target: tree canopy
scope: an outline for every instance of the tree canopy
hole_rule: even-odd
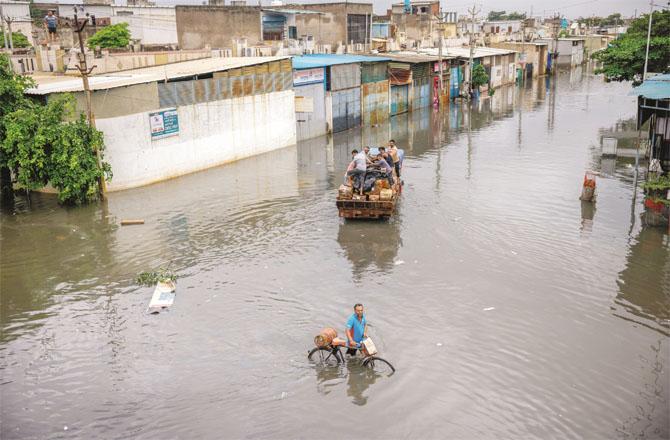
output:
[[[512,12],[508,14],[504,11],[490,11],[487,17],[487,21],[492,21],[513,20],[522,20],[526,18],[526,13]]]
[[[635,86],[641,82],[644,69],[649,14],[646,14],[632,21],[626,33],[622,35],[611,43],[607,48],[592,55],[593,58],[603,63],[602,67],[598,69],[598,73],[604,73],[606,80],[621,81],[633,81]],[[654,11],[652,18],[652,25],[647,72],[666,73],[670,71],[670,10]]]
[[[105,48],[123,48],[129,45],[131,35],[128,29],[128,23],[120,23],[108,26],[101,29],[88,39],[87,44],[91,49],[95,49],[96,47]]]
[[[45,105],[27,98],[24,91],[35,85],[31,78],[12,73],[9,58],[4,54],[0,54],[0,169],[10,170],[16,181],[21,187],[30,190],[40,189],[49,183],[58,191],[59,201],[64,204],[81,204],[98,198],[98,182],[100,178],[111,178],[111,167],[103,162],[99,168],[95,151],[102,151],[104,147],[102,133],[88,125],[82,113],[75,112],[75,101],[71,95],[52,96]]]

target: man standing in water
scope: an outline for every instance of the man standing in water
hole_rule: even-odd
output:
[[[363,305],[357,302],[354,307],[354,313],[349,318],[346,324],[347,347],[348,346],[347,354],[352,355],[356,354],[356,348],[360,347],[360,343],[367,337],[367,325]]]

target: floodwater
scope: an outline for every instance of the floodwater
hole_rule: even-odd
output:
[[[430,109],[390,119],[390,124],[337,135],[141,189],[111,194],[105,204],[73,209],[58,208],[53,196],[34,194],[30,204],[19,197],[14,208],[1,211],[1,435],[3,439],[81,438],[484,438],[660,439],[669,437],[670,240],[665,230],[642,226],[642,193],[634,188],[634,160],[600,159],[600,138],[635,116],[635,99],[627,96],[629,84],[603,83],[601,78],[578,70],[516,88],[500,89],[492,98],[469,107],[455,105],[442,115]],[[387,222],[344,222],[339,219],[333,201],[352,147],[380,143],[392,137],[406,150],[405,186],[397,217]],[[353,363],[338,369],[317,369],[305,359],[315,334],[324,326],[342,328],[356,301],[364,303],[376,345],[398,370],[392,377],[369,376]],[[157,316],[145,313],[152,290],[134,285],[136,274],[168,264],[180,273],[175,306]],[[601,170],[596,204],[581,203],[578,198],[585,169]],[[123,218],[144,218],[143,226],[118,226]]]

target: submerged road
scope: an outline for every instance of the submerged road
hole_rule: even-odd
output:
[[[635,98],[628,97],[629,84],[605,84],[602,79],[579,70],[517,88],[499,89],[492,99],[471,106],[454,105],[442,114],[429,110],[392,118],[387,125],[343,133],[144,188],[111,194],[107,203],[75,209],[60,208],[51,196],[34,194],[30,205],[23,199],[1,213],[0,437],[4,439],[81,438],[485,438],[663,439],[669,437],[670,240],[664,230],[642,227],[642,190],[634,188],[631,161],[600,158],[600,136],[624,126],[635,116]],[[345,223],[338,218],[334,200],[352,148],[386,142],[391,137],[405,150],[404,189],[397,217],[389,222]],[[305,360],[315,334],[326,325],[342,330],[355,302],[364,302],[374,341],[399,372],[390,378],[365,375],[355,364],[338,369],[318,369]],[[160,315],[145,314],[152,289],[135,286],[135,275],[169,263],[180,275],[175,306]],[[585,169],[601,170],[595,205],[578,201]],[[144,218],[143,226],[118,226],[123,218]]]

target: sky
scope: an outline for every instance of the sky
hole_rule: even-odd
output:
[[[558,13],[568,18],[576,18],[594,15],[605,16],[618,11],[625,17],[632,17],[637,9],[637,16],[649,10],[649,3],[645,0],[530,0],[474,0],[470,2],[466,0],[441,0],[443,11],[455,11],[461,14],[466,14],[469,7],[476,3],[477,7],[481,9],[484,16],[491,10],[513,12],[511,11],[525,12],[529,15],[532,9],[533,15],[552,16]],[[384,14],[391,4],[403,0],[374,0],[374,13],[379,14]],[[202,0],[156,0],[158,4],[202,4]],[[310,3],[340,1],[345,0],[284,0],[284,3]],[[658,4],[665,4],[668,0],[654,0]],[[257,4],[258,0],[247,0],[249,4]],[[263,5],[269,4],[271,0],[261,0]],[[355,2],[370,2],[365,0],[351,0]]]

